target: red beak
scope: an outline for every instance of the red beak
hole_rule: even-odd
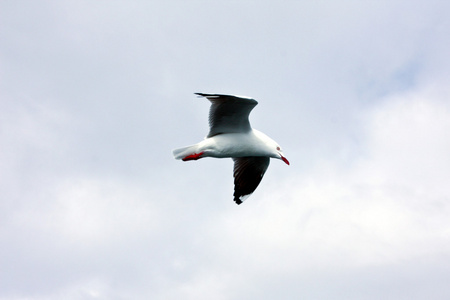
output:
[[[280,155],[282,160],[288,165],[290,165],[289,161],[284,157],[285,156]]]

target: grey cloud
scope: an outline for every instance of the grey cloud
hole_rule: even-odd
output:
[[[449,5],[441,1],[353,2],[326,3],[292,2],[281,5],[268,2],[122,2],[2,2],[0,12],[0,104],[0,299],[269,299],[277,298],[354,299],[447,299],[449,291],[442,279],[448,277],[448,153],[448,100]],[[292,166],[273,163],[255,194],[240,208],[232,202],[232,160],[201,160],[187,164],[172,159],[171,149],[193,143],[207,134],[208,101],[194,97],[193,92],[217,92],[250,95],[260,102],[251,115],[252,125],[273,137],[281,144]]]

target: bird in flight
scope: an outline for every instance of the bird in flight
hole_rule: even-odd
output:
[[[239,204],[246,200],[255,190],[261,181],[269,165],[270,158],[280,159],[289,165],[289,161],[284,156],[281,147],[273,140],[263,133],[251,128],[248,118],[251,111],[259,103],[251,98],[239,96],[215,94],[194,93],[197,95],[207,98],[211,103],[209,114],[209,122],[210,130],[206,138],[197,144],[173,150],[174,159],[180,159],[184,161],[197,160],[204,157],[227,158],[232,158],[234,162],[234,201]]]

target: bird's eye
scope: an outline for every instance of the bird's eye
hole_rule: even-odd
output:
[[[281,150],[280,147],[275,148],[279,151]]]

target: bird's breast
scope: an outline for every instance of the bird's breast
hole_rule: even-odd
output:
[[[208,156],[221,158],[230,157],[262,156],[267,156],[267,145],[251,132],[247,133],[233,133],[221,134],[204,140],[204,149]]]

